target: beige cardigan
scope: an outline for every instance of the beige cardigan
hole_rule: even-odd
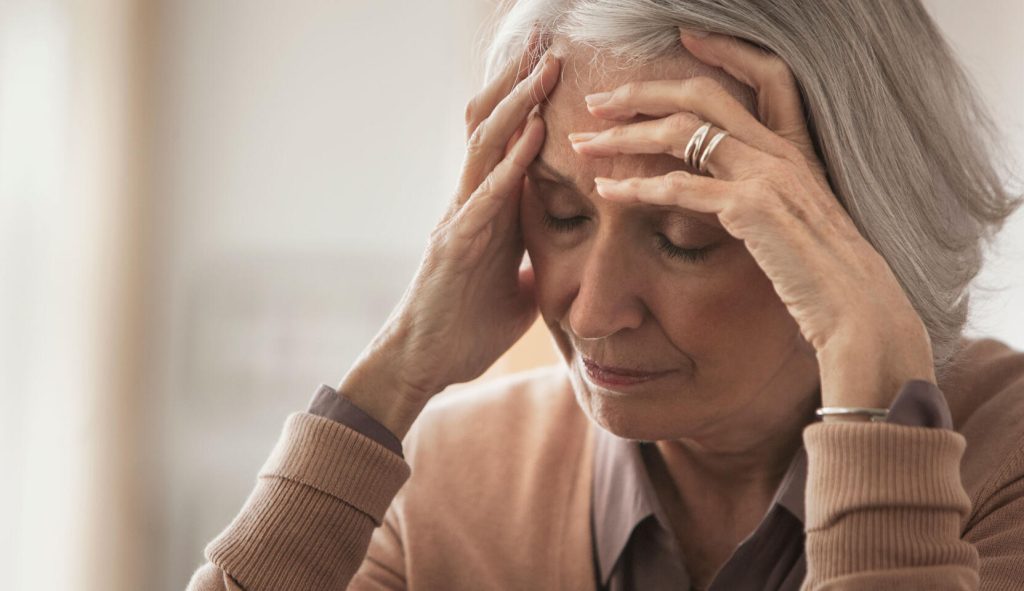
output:
[[[406,460],[340,423],[301,411],[292,415],[239,515],[206,549],[207,562],[194,573],[188,591],[344,589],[389,589],[595,589],[589,517],[593,426],[574,399],[562,365],[538,369],[440,395],[431,401],[404,441]],[[803,430],[809,470],[805,496],[807,577],[803,589],[1024,589],[1024,355],[994,340],[964,341],[957,371],[939,384],[949,403],[955,430],[873,423],[813,423]],[[500,457],[502,470],[483,469]]]

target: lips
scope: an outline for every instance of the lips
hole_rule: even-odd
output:
[[[590,378],[599,384],[621,386],[639,383],[651,380],[667,374],[672,371],[652,371],[601,365],[586,357],[581,355],[581,359]]]

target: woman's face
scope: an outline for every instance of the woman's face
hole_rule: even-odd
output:
[[[796,324],[745,247],[722,228],[714,216],[664,207],[606,202],[595,191],[593,177],[657,176],[685,166],[671,155],[632,155],[596,158],[575,154],[566,135],[572,132],[597,131],[617,125],[588,114],[583,96],[611,89],[631,80],[682,79],[696,75],[712,75],[753,111],[754,98],[751,90],[723,72],[687,56],[628,70],[592,66],[590,51],[556,43],[553,49],[564,60],[562,79],[541,112],[548,128],[545,144],[529,171],[520,208],[525,244],[535,270],[538,302],[543,317],[568,365],[579,404],[600,426],[624,438],[649,440],[686,438],[713,441],[720,447],[743,446],[743,429],[759,434],[793,416],[794,409],[814,393],[817,383],[817,365]],[[669,373],[648,381],[624,387],[603,388],[588,378],[582,355],[603,365]],[[707,250],[702,254],[681,252],[674,248]]]

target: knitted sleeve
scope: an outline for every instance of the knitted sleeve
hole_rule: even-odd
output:
[[[315,589],[344,589],[363,561],[374,529],[381,525],[385,511],[410,474],[410,467],[402,457],[365,435],[339,422],[313,414],[300,412],[289,415],[278,443],[259,473],[255,487],[239,513],[225,530],[207,545],[204,556],[209,560],[194,573],[187,591],[255,591]]]

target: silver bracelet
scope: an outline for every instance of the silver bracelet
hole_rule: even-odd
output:
[[[871,422],[881,422],[886,420],[888,415],[888,409],[876,408],[854,407],[822,407],[816,410],[816,415],[820,417],[841,415],[860,414],[865,414],[869,416]]]

